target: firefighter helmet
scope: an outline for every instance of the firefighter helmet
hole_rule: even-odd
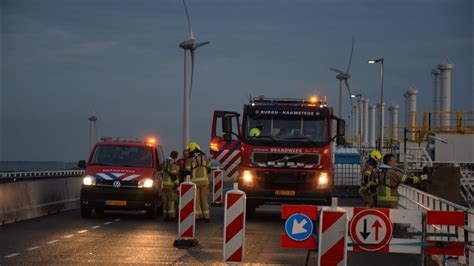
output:
[[[195,152],[193,151],[199,150],[200,152],[201,149],[199,145],[195,142],[191,142],[187,147],[187,148],[189,152]]]
[[[253,138],[258,137],[259,137],[261,132],[260,129],[259,129],[255,127],[256,128],[252,128],[249,132],[249,137]]]
[[[382,158],[382,153],[381,155],[380,151],[376,150],[373,150],[370,154],[370,158],[376,160],[376,161],[380,161]]]

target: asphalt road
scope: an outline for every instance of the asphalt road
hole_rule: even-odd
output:
[[[78,210],[70,211],[11,224],[0,226],[0,265],[37,264],[57,265],[84,264],[180,264],[197,265],[222,264],[223,207],[211,207],[211,223],[198,223],[196,227],[196,235],[199,241],[199,245],[187,250],[173,247],[173,243],[177,236],[177,222],[165,222],[161,217],[155,220],[146,219],[142,213],[107,212],[102,216],[86,219],[81,218]],[[280,248],[280,236],[284,229],[279,206],[265,206],[258,209],[255,217],[247,219],[246,230],[245,263],[299,265],[305,264],[306,250],[284,249]],[[350,252],[348,256],[348,265],[405,265],[420,265],[420,258],[416,255],[387,254],[359,252]],[[360,199],[344,199],[339,201],[341,206],[360,206]],[[311,253],[310,265],[316,265],[317,253]]]

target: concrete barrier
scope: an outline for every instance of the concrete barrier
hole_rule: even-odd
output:
[[[73,209],[79,207],[79,199],[82,176],[74,176],[70,177],[53,177],[51,178],[45,177],[34,179],[22,180],[15,182],[10,182],[0,183],[0,224],[6,224],[37,217],[56,213],[67,210]]]

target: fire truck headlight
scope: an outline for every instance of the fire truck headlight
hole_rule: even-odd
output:
[[[243,171],[243,184],[246,186],[253,186],[253,176],[251,172],[247,170]]]
[[[141,188],[149,188],[153,187],[154,181],[151,179],[147,178],[147,179],[140,180],[138,183],[138,187]]]
[[[83,185],[86,186],[91,186],[96,185],[96,179],[94,177],[90,176],[85,176],[83,179]]]
[[[317,187],[318,188],[326,188],[329,182],[328,174],[325,172],[321,172],[321,173],[318,178]]]

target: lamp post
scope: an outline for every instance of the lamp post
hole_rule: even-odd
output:
[[[96,136],[96,127],[97,117],[94,112],[94,114],[88,118],[89,124],[89,134],[90,150],[92,150],[93,142],[95,142]]]
[[[384,110],[383,109],[383,101],[384,97],[383,97],[384,77],[384,59],[383,57],[381,58],[372,60],[368,60],[369,65],[370,64],[374,64],[379,63],[381,67],[380,70],[381,87],[381,91],[380,106],[381,106],[380,113],[380,125],[379,140],[378,145],[379,150],[381,150],[383,146],[383,131],[384,127],[383,114]]]

